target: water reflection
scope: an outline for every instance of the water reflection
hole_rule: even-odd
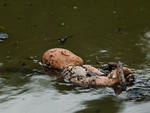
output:
[[[140,70],[136,72],[140,74],[138,75],[137,76],[137,81],[136,81],[134,86],[132,86],[128,87],[127,91],[121,92],[120,94],[116,94],[113,88],[106,88],[96,89],[92,88],[88,89],[84,89],[79,87],[74,87],[70,84],[67,84],[60,80],[58,80],[51,76],[38,73],[30,75],[25,78],[22,79],[24,80],[28,79],[27,80],[26,82],[22,82],[22,84],[19,84],[20,79],[17,80],[18,85],[13,84],[8,82],[8,84],[6,84],[7,79],[6,78],[2,78],[0,79],[1,89],[0,94],[1,92],[0,101],[2,103],[4,103],[0,107],[1,108],[0,112],[4,113],[15,112],[15,113],[26,112],[32,113],[34,112],[38,113],[42,112],[51,113],[51,112],[56,113],[60,112],[65,113],[75,112],[79,113],[90,112],[92,113],[103,112],[109,113],[110,112],[116,113],[124,110],[129,109],[128,104],[132,101],[137,102],[150,101],[150,92],[149,85],[150,87],[149,80],[149,75],[145,76],[141,76],[142,70],[141,72]],[[24,106],[26,106],[30,108],[31,109],[25,109]],[[14,76],[16,81],[19,76],[18,76]],[[29,107],[31,106],[36,108],[37,109],[33,109]],[[59,110],[55,108],[59,106]],[[13,81],[12,79],[9,80]]]
[[[71,0],[67,1],[53,0],[14,0],[16,1],[8,0],[1,0],[0,7],[0,12],[1,16],[0,21],[0,32],[4,32],[8,33],[10,38],[2,43],[0,43],[0,113],[68,113],[77,112],[81,113],[88,112],[111,112],[115,113],[119,112],[123,113],[130,112],[135,113],[133,112],[149,113],[148,105],[150,100],[150,74],[149,64],[150,58],[150,52],[149,27],[150,23],[149,19],[150,5],[149,1],[135,0],[125,0],[127,1],[113,0],[109,1],[103,0],[86,0],[81,1]],[[136,81],[134,85],[127,88],[127,91],[116,93],[112,88],[96,89],[85,89],[74,87],[71,85],[55,79],[44,73],[42,68],[37,63],[37,59],[40,60],[41,56],[45,50],[54,47],[63,47],[68,49],[85,59],[86,62],[95,66],[112,61],[116,61],[120,60],[131,68],[135,70],[136,77]],[[58,39],[63,36],[69,36],[74,35],[70,38],[62,45],[58,45]],[[25,58],[31,58],[32,63]],[[38,56],[36,60],[31,56]]]
[[[149,52],[150,48],[150,35],[149,37],[150,33],[148,30],[147,33],[146,31],[143,35],[142,33],[141,40],[142,45],[143,45],[141,49],[142,49],[145,54],[146,52],[146,62],[149,62],[150,60],[150,50]],[[149,63],[148,64],[149,66]]]
[[[149,107],[150,102],[144,102],[136,103],[130,102],[126,104],[124,104],[125,109],[120,110],[118,113],[126,113],[130,112],[135,113],[149,113],[150,112]]]
[[[90,101],[87,101],[83,103],[85,104],[87,108],[83,110],[76,112],[77,113],[117,113],[122,107],[122,102],[118,100],[118,99],[114,97],[108,97],[110,96],[106,97],[103,98]]]
[[[24,112],[32,113],[34,112],[39,113],[44,112],[49,113],[53,112],[54,113],[60,113],[58,112],[67,113],[74,112],[84,107],[81,103],[86,100],[90,100],[98,98],[104,96],[104,91],[102,94],[102,89],[98,91],[99,90],[91,89],[74,89],[71,87],[68,89],[70,90],[66,89],[56,88],[58,87],[62,87],[62,85],[60,85],[56,87],[57,82],[54,78],[47,75],[35,75],[31,77],[30,77],[28,82],[25,84],[19,87],[15,87],[11,88],[10,86],[6,86],[9,88],[3,87],[5,88],[0,90],[4,92],[2,92],[1,101],[3,103],[6,103],[0,106],[0,112],[6,113],[13,112],[17,113]],[[106,95],[113,92],[113,91],[109,89],[106,94]],[[31,109],[26,109],[24,106],[25,106]],[[60,108],[56,110],[56,106]],[[7,94],[3,93],[5,92],[9,93]],[[4,98],[5,100],[6,101],[2,101]],[[3,97],[4,95],[8,97]],[[36,108],[37,109],[32,109],[32,108]],[[99,93],[101,94],[103,95],[99,95]]]

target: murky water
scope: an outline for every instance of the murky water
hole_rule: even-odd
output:
[[[77,113],[125,113],[129,112],[134,113],[149,113],[150,97],[150,20],[150,1],[146,0],[127,0],[123,1],[117,0],[79,0],[81,1],[73,0],[16,0],[0,0],[0,32],[8,33],[9,38],[1,42],[0,43],[0,113]],[[121,92],[115,90],[111,88],[95,89],[84,89],[72,86],[45,74],[42,68],[38,63],[43,53],[48,49],[55,47],[62,47],[70,50],[85,59],[86,63],[98,66],[96,62],[104,63],[120,60],[135,71],[136,79],[135,85],[127,88],[127,91]],[[67,36],[72,36],[63,44],[59,44],[58,39]]]

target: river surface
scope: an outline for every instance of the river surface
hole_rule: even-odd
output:
[[[0,113],[130,113],[150,113],[150,32],[150,0],[0,0],[0,31],[8,34],[9,38],[0,42]],[[55,47],[62,47],[70,50],[84,59],[86,63],[91,64],[97,67],[99,66],[96,62],[103,64],[112,61],[122,61],[127,66],[134,70],[136,78],[136,83],[132,86],[128,87],[126,91],[120,92],[119,90],[115,90],[111,88],[85,89],[78,87],[74,87],[46,74],[43,69],[39,64],[42,55],[46,50]],[[70,36],[67,41],[63,44],[58,43],[58,39],[66,36]]]

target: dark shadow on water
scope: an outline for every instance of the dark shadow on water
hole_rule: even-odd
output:
[[[105,97],[100,99],[89,101],[84,102],[83,105],[85,105],[86,108],[82,110],[75,112],[76,113],[117,113],[122,107],[122,102],[118,100],[116,100],[118,99],[112,96],[107,96],[109,97]]]

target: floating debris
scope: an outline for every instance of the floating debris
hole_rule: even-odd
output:
[[[62,37],[58,39],[58,43],[61,44],[65,43],[65,41],[69,38],[67,37]]]
[[[0,42],[1,42],[8,38],[8,34],[3,32],[0,32]]]
[[[64,44],[67,40],[69,38],[73,36],[71,35],[69,36],[60,37],[58,40],[59,45],[60,44]]]

